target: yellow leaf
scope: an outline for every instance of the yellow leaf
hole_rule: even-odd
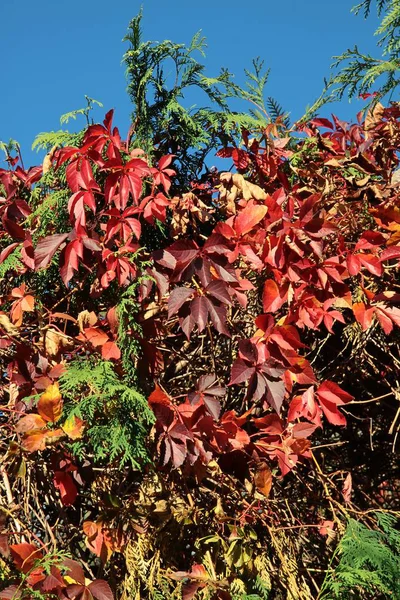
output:
[[[85,422],[79,418],[72,414],[65,422],[63,426],[63,430],[70,439],[74,440],[79,439],[82,437],[85,426]]]
[[[38,412],[42,418],[46,421],[54,423],[58,421],[61,416],[62,412],[62,399],[58,384],[54,384],[49,386],[40,398],[37,406]]]

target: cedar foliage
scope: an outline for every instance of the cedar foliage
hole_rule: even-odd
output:
[[[400,534],[396,527],[398,523],[396,518],[391,515],[383,513],[376,513],[377,529],[370,529],[360,522],[350,519],[345,532],[335,552],[335,556],[339,556],[339,562],[332,572],[329,572],[323,585],[321,599],[336,598],[342,599],[358,597],[363,591],[371,597],[376,597],[380,594],[386,597],[400,598],[400,588],[398,575],[400,567]]]
[[[346,95],[351,99],[359,95],[368,97],[372,106],[387,97],[391,100],[397,100],[396,94],[400,80],[400,0],[377,0],[376,7],[378,16],[382,17],[381,22],[375,33],[379,38],[377,45],[381,52],[381,56],[376,57],[362,52],[357,45],[334,57],[334,61],[331,66],[334,72],[326,83],[322,94],[312,106],[308,109],[304,118],[307,119],[327,103],[340,100]],[[367,19],[375,3],[373,0],[364,0],[351,10],[356,14],[363,13],[365,19]]]

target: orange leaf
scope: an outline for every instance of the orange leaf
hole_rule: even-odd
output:
[[[324,536],[326,535],[330,536],[334,535],[334,522],[329,520],[323,520],[319,528],[319,533]]]
[[[16,300],[13,304],[11,308],[10,315],[12,323],[18,327],[22,324],[23,313],[21,305],[21,300]]]
[[[58,428],[59,429],[51,430],[46,430],[46,443],[48,444],[56,442],[57,440],[65,435],[64,431],[62,429]]]
[[[84,334],[87,339],[94,347],[103,346],[109,339],[108,335],[102,330],[98,328],[89,327],[84,330]]]
[[[21,305],[22,311],[27,312],[32,312],[34,309],[34,297],[31,295],[26,295],[21,301]]]
[[[112,550],[106,541],[102,531],[102,523],[98,523],[89,521],[83,522],[83,530],[87,538],[86,540],[86,544],[89,549],[101,559],[104,564],[110,557],[112,553]]]
[[[19,287],[13,288],[11,294],[12,297],[20,299],[24,297],[26,288],[26,286],[24,283]]]
[[[39,413],[43,418],[46,421],[54,423],[58,421],[62,413],[62,398],[59,389],[58,384],[54,384],[49,386],[39,400],[37,407]]]
[[[121,356],[121,354],[120,350],[118,347],[115,342],[108,340],[102,347],[102,356],[104,360],[112,360],[110,359],[119,360]]]
[[[30,431],[26,433],[21,445],[28,452],[43,451],[46,446],[46,437],[48,432],[45,430],[37,430],[33,431]]]
[[[291,451],[295,454],[300,455],[298,456],[305,454],[309,449],[311,445],[311,444],[310,440],[303,438],[299,438],[294,440],[291,444]]]
[[[352,307],[354,315],[357,321],[361,326],[364,331],[368,330],[371,325],[374,316],[375,310],[373,307],[369,308],[362,302],[357,302],[359,303],[354,303]]]

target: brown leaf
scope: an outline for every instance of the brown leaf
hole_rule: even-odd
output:
[[[25,433],[30,431],[39,430],[46,426],[46,421],[38,414],[33,413],[21,418],[16,425],[15,429],[19,433]]]
[[[83,333],[85,328],[94,326],[97,323],[98,319],[96,315],[93,311],[90,312],[86,310],[85,310],[81,312],[80,312],[77,319],[80,331]]]
[[[50,328],[45,331],[43,336],[44,348],[47,355],[51,358],[55,358],[59,353],[69,351],[74,348],[74,343],[73,339],[66,335],[54,329]]]
[[[0,313],[0,328],[4,330],[7,334],[12,335],[18,335],[19,333],[18,328],[14,326],[11,322],[9,318],[6,314],[2,313],[1,315]]]
[[[352,476],[350,472],[347,475],[343,485],[342,492],[343,497],[346,503],[351,501],[352,485]]]
[[[267,464],[263,462],[261,462],[256,465],[256,469],[254,475],[254,481],[256,489],[266,497],[269,497],[272,485],[272,474],[271,470]]]
[[[0,534],[0,553],[4,558],[8,558],[10,553],[9,549],[8,540],[8,534]]]

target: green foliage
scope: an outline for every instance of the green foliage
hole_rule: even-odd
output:
[[[36,137],[32,145],[32,150],[42,150],[49,151],[52,147],[71,146],[78,146],[82,138],[83,132],[73,133],[61,129],[61,130],[39,133]],[[102,103],[85,95],[87,103],[86,107],[74,110],[64,114],[60,118],[60,124],[62,125],[68,123],[71,119],[76,120],[78,116],[84,116],[88,125],[94,121],[90,119],[90,114],[95,105],[103,107]]]
[[[168,40],[161,42],[143,42],[141,26],[142,11],[131,22],[125,39],[130,45],[123,58],[127,68],[128,91],[134,107],[132,116],[133,144],[144,149],[152,156],[154,146],[159,155],[170,153],[176,154],[175,164],[178,168],[176,184],[186,186],[202,172],[206,158],[212,149],[217,149],[240,136],[243,128],[260,131],[270,120],[264,101],[264,88],[268,79],[269,71],[263,71],[263,62],[258,59],[253,62],[254,72],[246,71],[247,81],[245,89],[234,83],[232,75],[224,68],[217,77],[208,77],[204,74],[205,68],[194,56],[196,52],[204,57],[205,39],[200,32],[195,35],[189,45],[174,43]],[[192,87],[203,92],[206,105],[185,107],[184,103],[185,97]],[[234,98],[252,105],[248,112],[231,111],[228,100]]]
[[[142,11],[131,22],[125,40],[129,42],[129,47],[124,56],[124,61],[127,67],[128,91],[134,107],[132,118],[135,137],[135,145],[143,148],[151,154],[154,146],[158,146],[162,154],[170,152],[176,154],[184,169],[181,178],[192,179],[201,168],[204,158],[211,147],[215,146],[214,132],[219,123],[218,113],[214,109],[193,107],[185,108],[181,103],[184,91],[193,86],[204,92],[207,100],[215,104],[219,110],[226,111],[227,107],[224,95],[218,87],[229,75],[224,72],[218,77],[212,80],[203,76],[204,67],[192,56],[196,51],[204,55],[205,40],[199,33],[194,36],[189,46],[174,43],[168,40],[161,42],[143,42],[141,26]],[[170,75],[171,61],[173,75]],[[188,154],[192,148],[192,157]]]
[[[400,0],[377,0],[377,7],[378,17],[384,15],[379,26],[375,32],[380,38],[377,43],[382,52],[382,57],[377,58],[359,51],[356,44],[353,49],[348,49],[340,55],[335,57],[331,68],[337,70],[325,84],[325,87],[321,95],[311,107],[307,109],[306,113],[301,122],[311,118],[324,104],[342,99],[345,93],[350,99],[357,95],[376,91],[376,95],[369,104],[374,105],[388,94],[390,100],[400,82]],[[372,0],[364,0],[359,4],[354,6],[352,10],[356,15],[362,10],[366,19],[370,15]]]
[[[19,153],[20,153],[20,147],[18,142],[17,141],[10,138],[9,142],[4,142],[0,140],[0,151],[4,152],[7,158],[14,152]]]
[[[0,281],[7,275],[7,273],[14,272],[21,268],[23,265],[20,258],[21,256],[21,247],[19,246],[14,249],[6,259],[1,263],[0,268]]]
[[[103,107],[102,103],[96,100],[85,95],[85,98],[87,102],[87,106],[83,108],[77,109],[64,114],[60,118],[60,124],[68,123],[68,121],[72,119],[76,120],[77,116],[81,115],[85,116],[88,126],[90,123],[89,117],[90,113],[93,109],[94,105],[96,105],[99,107]]]
[[[35,233],[35,238],[39,238],[45,236],[48,232],[50,226],[55,227],[57,231],[65,232],[71,230],[68,221],[68,214],[66,210],[68,201],[70,195],[68,190],[62,189],[49,194],[43,198],[43,189],[37,186],[32,193],[32,202],[35,207],[32,213],[28,218],[29,222],[37,221],[38,223]]]
[[[398,30],[400,26],[400,4],[399,0],[377,0],[377,12],[380,17],[385,9],[387,13],[383,18],[381,23],[374,35],[381,36],[378,42],[378,46],[382,47],[384,55],[389,54],[394,58],[398,58],[400,54],[400,38]],[[356,14],[363,10],[365,19],[368,17],[371,9],[372,0],[365,0],[351,10]]]
[[[73,360],[60,380],[60,388],[67,401],[65,408],[68,416],[75,415],[88,423],[84,438],[73,444],[73,450],[76,455],[83,456],[87,454],[89,445],[96,463],[109,464],[117,461],[122,466],[128,464],[135,468],[140,468],[147,459],[147,451],[145,445],[145,439],[154,418],[145,397],[124,380],[119,379],[110,362],[91,358]]]
[[[63,130],[59,130],[55,131],[45,132],[40,133],[36,136],[34,141],[32,145],[32,150],[43,150],[47,151],[56,146],[73,145],[77,140],[77,135]]]
[[[374,0],[363,0],[361,3],[353,7],[352,12],[358,14],[362,10],[364,13],[364,18],[368,18],[371,10],[371,6]],[[379,16],[381,13],[391,0],[377,0],[377,10]]]
[[[339,556],[339,563],[333,571],[328,574],[321,589],[321,600],[337,598],[341,600],[356,598],[368,598],[377,597],[377,593],[382,594],[384,598],[400,599],[400,533],[396,528],[397,518],[385,513],[376,513],[377,529],[370,529],[360,522],[350,519],[344,535],[339,544],[334,556]]]
[[[356,46],[352,50],[348,50],[341,55],[337,57],[332,66],[336,68],[344,65],[337,75],[331,81],[331,86],[337,86],[336,91],[337,98],[341,99],[346,91],[350,99],[357,95],[367,93],[371,90],[381,76],[385,76],[384,82],[380,85],[377,98],[381,98],[394,89],[400,81],[399,77],[400,61],[393,56],[387,60],[377,59],[361,53]]]
[[[127,288],[121,297],[117,308],[118,318],[118,340],[122,355],[122,362],[127,379],[133,384],[136,380],[136,369],[132,357],[138,355],[140,347],[136,335],[140,335],[141,331],[140,327],[137,322],[136,317],[138,310],[137,289],[142,280],[138,280]]]
[[[291,127],[290,126],[290,119],[288,114],[284,110],[280,104],[272,97],[268,97],[266,103],[271,121],[278,121],[276,120],[281,117],[283,125],[287,128]]]
[[[271,97],[265,98],[264,91],[268,81],[270,69],[264,69],[264,61],[259,58],[253,59],[253,71],[245,69],[246,80],[244,89],[235,84],[231,79],[227,81],[227,92],[230,97],[234,97],[247,102],[250,106],[247,113],[239,116],[240,127],[248,128],[253,131],[261,131],[270,123],[275,121],[279,117],[284,117],[284,123],[287,128],[290,125],[288,116],[275,99]],[[230,130],[226,128],[228,134]]]
[[[234,579],[230,587],[230,591],[232,595],[232,600],[269,600],[271,589],[270,580],[263,579],[260,575],[256,575],[251,581],[246,584],[240,579]]]

